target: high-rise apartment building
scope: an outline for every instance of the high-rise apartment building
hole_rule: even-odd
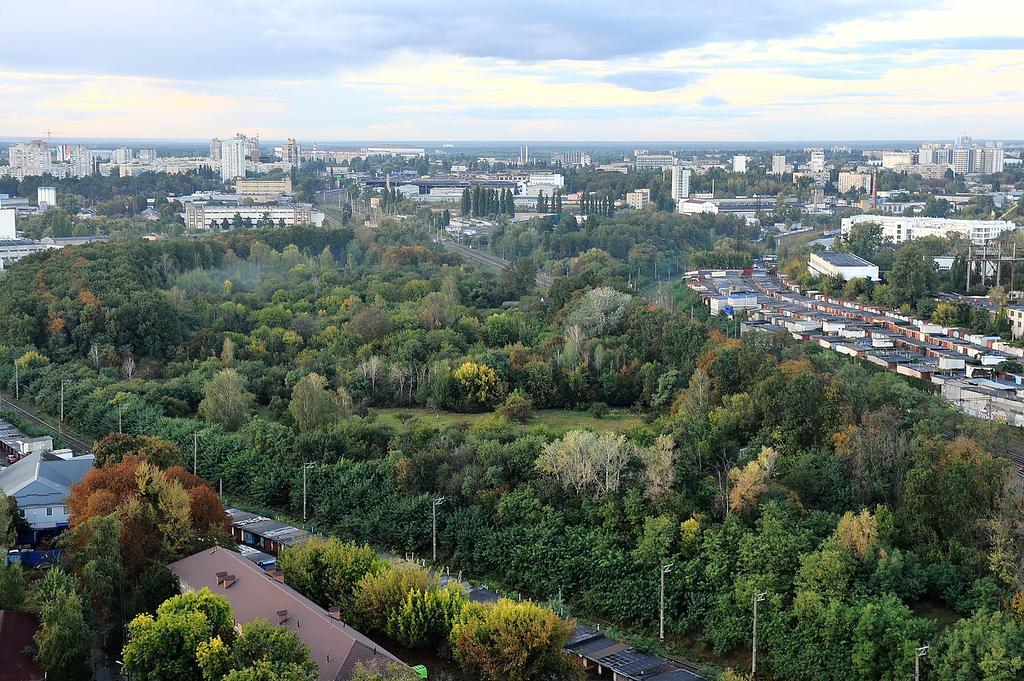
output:
[[[772,173],[779,176],[785,175],[786,170],[786,155],[772,155]]]
[[[250,150],[248,138],[238,133],[234,139],[221,141],[221,177],[224,182],[246,177],[246,164]]]
[[[816,173],[820,173],[824,171],[825,167],[825,153],[823,149],[815,149],[810,152],[809,171]]]
[[[258,135],[249,139],[249,160],[255,163],[259,162],[261,158],[261,154]]]
[[[965,175],[973,171],[972,164],[973,158],[972,149],[968,147],[959,146],[952,149],[951,162],[951,166],[954,173],[958,175]]]
[[[301,150],[300,146],[294,138],[289,138],[283,150],[283,156],[282,160],[293,166],[298,167],[301,165]]]
[[[112,163],[118,165],[130,163],[134,158],[134,153],[132,149],[125,147],[120,147],[112,151]]]
[[[11,167],[17,170],[17,175],[21,178],[28,176],[41,176],[52,172],[52,155],[48,144],[41,140],[34,140],[14,145],[9,148],[9,163]]]
[[[674,201],[678,201],[688,199],[690,192],[690,179],[691,171],[675,164],[672,168],[672,185],[671,196]]]
[[[736,155],[732,157],[732,171],[738,173],[745,173],[747,170],[747,164],[749,157],[742,155]]]
[[[140,149],[138,153],[138,161],[145,163],[152,163],[156,161],[157,157],[157,153],[155,149]]]
[[[214,163],[219,163],[221,159],[221,145],[222,141],[217,137],[211,138],[210,147],[210,152],[209,156]]]

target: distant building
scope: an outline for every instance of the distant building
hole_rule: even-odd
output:
[[[822,173],[825,169],[825,153],[823,149],[813,149],[810,153],[810,160],[808,166],[810,172],[817,173]]]
[[[551,154],[551,164],[559,164],[565,167],[571,167],[590,166],[592,162],[591,156],[587,153],[582,151],[572,151],[568,152],[559,152]]]
[[[16,209],[12,208],[0,208],[0,241],[16,239]]]
[[[235,193],[239,195],[257,198],[269,198],[292,193],[292,184],[290,176],[280,180],[255,180],[241,179],[236,182]]]
[[[114,149],[111,155],[111,160],[115,165],[126,164],[131,162],[134,158],[134,154],[133,150],[127,147],[120,147],[115,149]]]
[[[674,201],[686,200],[690,194],[690,179],[691,171],[675,164],[672,168],[672,175],[671,196]]]
[[[984,244],[1017,227],[1013,222],[1002,220],[972,220],[926,217],[906,217],[898,215],[875,215],[863,214],[842,219],[841,230],[844,236],[848,235],[854,224],[865,223],[878,223],[882,228],[883,236],[896,244],[927,236],[946,237],[953,234],[977,244]]]
[[[44,209],[56,206],[56,196],[55,187],[45,187],[41,186],[37,188],[37,205],[40,209]]]
[[[367,147],[365,156],[399,156],[407,159],[425,156],[425,149],[418,147],[411,147],[400,145],[384,145],[375,147]]]
[[[234,139],[222,141],[221,146],[221,177],[224,182],[246,177],[246,163],[249,151],[248,140],[239,133]]]
[[[720,211],[718,205],[711,201],[707,200],[701,200],[690,199],[686,200],[677,201],[677,212],[684,214],[698,214],[705,213],[716,214]]]
[[[742,155],[736,155],[732,157],[732,170],[736,173],[743,173],[747,172],[747,165],[749,157]]]
[[[155,149],[140,149],[138,153],[138,160],[143,163],[150,163],[155,162],[158,156]]]
[[[838,189],[840,193],[845,193],[853,189],[859,189],[867,192],[871,192],[872,182],[872,175],[868,173],[844,172],[840,172],[838,178]]]
[[[221,159],[221,141],[218,137],[211,138],[210,147],[210,159],[215,163],[219,163]]]
[[[297,141],[293,138],[289,138],[286,144],[283,148],[282,161],[292,166],[297,167],[301,166],[301,148]]]
[[[776,175],[781,176],[786,173],[786,155],[772,155],[772,173]]]
[[[862,258],[853,254],[837,252],[822,252],[820,253],[811,253],[808,264],[808,270],[813,274],[821,276],[839,276],[848,281],[857,278],[867,278],[873,281],[879,281],[879,271],[877,266]]]
[[[636,210],[643,210],[651,201],[650,189],[646,188],[639,188],[631,192],[627,192],[625,198],[627,207]]]
[[[669,154],[660,154],[638,153],[635,157],[635,166],[638,171],[647,170],[656,170],[674,166],[676,162],[675,157]]]
[[[185,226],[188,231],[205,231],[211,229],[211,222],[215,222],[219,227],[225,219],[231,224],[237,213],[243,220],[248,218],[254,223],[265,217],[270,219],[276,227],[282,220],[286,226],[301,224],[321,226],[324,220],[324,214],[307,203],[285,204],[219,205],[207,204],[200,202],[187,202],[185,206]]]
[[[0,489],[6,495],[14,498],[19,514],[25,521],[29,529],[29,543],[34,543],[55,535],[68,526],[69,514],[66,505],[66,499],[70,488],[81,480],[93,465],[93,455],[73,456],[69,450],[55,453],[36,452],[28,455],[0,471]]]
[[[33,140],[25,143],[20,143],[9,147],[9,164],[19,179],[30,176],[40,176],[52,173],[52,155],[48,144],[41,140]]]

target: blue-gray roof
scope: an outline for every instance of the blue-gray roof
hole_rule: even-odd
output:
[[[93,455],[83,455],[64,459],[48,453],[33,453],[0,471],[0,487],[7,496],[14,497],[19,507],[61,505],[65,503],[70,487],[80,481],[93,465]]]

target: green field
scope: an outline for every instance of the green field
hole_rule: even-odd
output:
[[[527,428],[542,426],[557,432],[583,428],[598,431],[610,431],[625,430],[642,424],[641,418],[634,413],[615,410],[611,410],[604,418],[598,419],[585,412],[566,410],[544,410],[535,412],[534,416],[523,426]],[[370,410],[379,422],[394,426],[402,425],[398,414],[412,414],[419,423],[446,426],[461,424],[470,425],[479,420],[496,418],[493,413],[468,414],[429,410],[421,408],[390,408]]]

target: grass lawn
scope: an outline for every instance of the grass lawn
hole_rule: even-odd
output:
[[[523,427],[527,428],[541,426],[560,432],[572,429],[586,428],[598,431],[623,430],[642,424],[641,418],[633,413],[611,409],[604,418],[598,419],[585,412],[565,410],[544,410],[535,412],[534,416]],[[493,418],[492,413],[465,414],[431,410],[420,408],[389,408],[387,409],[370,409],[378,421],[396,427],[402,425],[397,416],[404,413],[414,415],[420,423],[428,423],[447,426],[458,424],[470,425],[482,418]]]

